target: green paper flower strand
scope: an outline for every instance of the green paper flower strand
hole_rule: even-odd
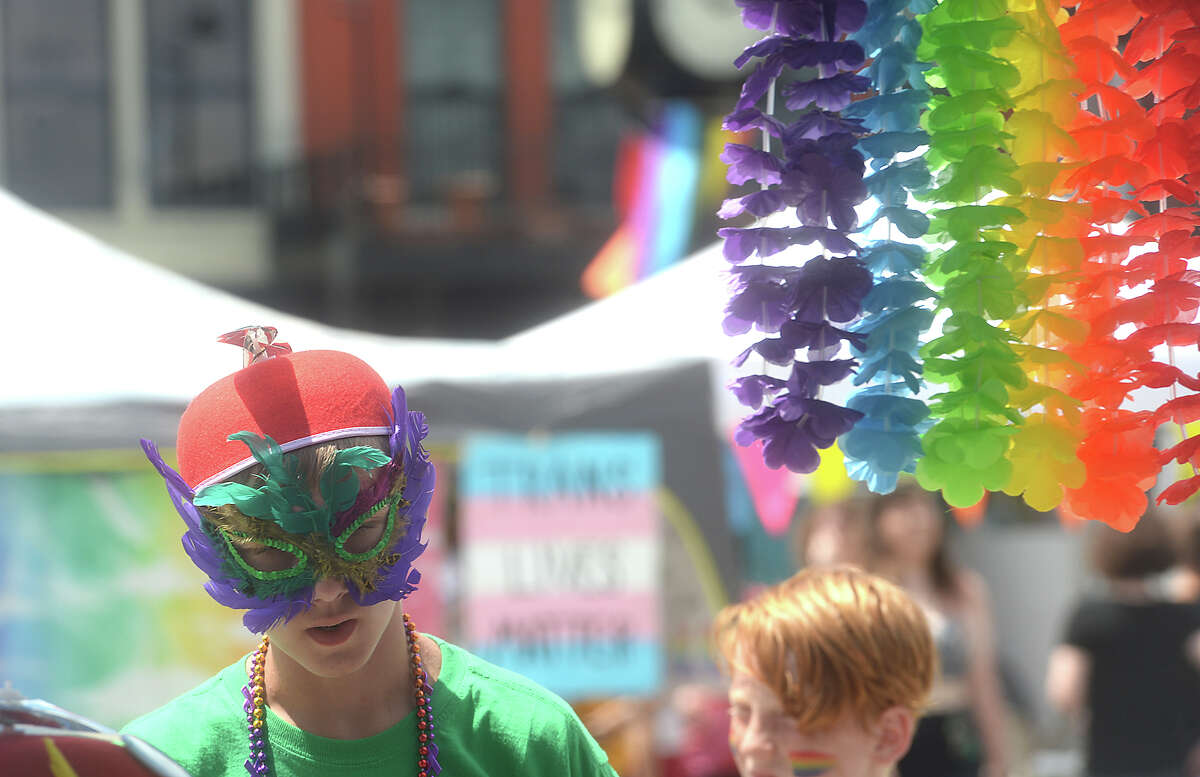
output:
[[[933,285],[941,285],[939,309],[949,314],[943,325],[943,335],[923,347],[926,378],[948,388],[935,397],[930,409],[937,422],[923,437],[924,456],[917,464],[916,475],[923,488],[941,491],[950,505],[969,506],[979,501],[987,490],[999,490],[1008,485],[1013,467],[1007,455],[1011,437],[1023,419],[1011,405],[1010,393],[1026,386],[1027,380],[1014,346],[1017,337],[996,323],[1013,317],[1026,301],[1019,288],[1024,276],[1022,258],[1009,235],[1010,227],[1027,219],[1021,210],[997,201],[1023,192],[1010,151],[1012,136],[1004,130],[1006,113],[1015,107],[1010,91],[1021,82],[1019,70],[994,50],[1011,41],[1020,26],[1008,16],[1007,0],[946,0],[919,19],[924,33],[917,57],[936,63],[926,78],[935,91],[922,124],[930,136],[929,165],[935,175],[933,188],[921,199],[947,206],[934,211],[928,235],[946,247],[933,255],[927,273]]]

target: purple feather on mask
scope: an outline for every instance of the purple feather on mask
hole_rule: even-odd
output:
[[[146,439],[141,439],[141,447],[150,462],[164,479],[169,498],[187,527],[182,539],[183,548],[195,565],[213,580],[229,579],[222,574],[222,564],[221,557],[212,545],[210,538],[204,529],[204,519],[192,502],[194,493],[179,474],[166,464],[154,443]]]
[[[141,445],[149,461],[164,479],[168,495],[187,528],[182,538],[183,548],[191,560],[209,579],[204,585],[205,591],[221,605],[235,609],[248,609],[243,619],[244,624],[253,632],[261,633],[282,619],[286,620],[310,606],[311,592],[303,592],[294,597],[277,597],[268,601],[248,596],[238,591],[238,581],[225,573],[223,560],[205,529],[205,520],[192,501],[194,493],[181,476],[164,462],[154,442],[142,438]]]
[[[260,603],[264,600],[253,600],[260,604],[248,610],[243,617],[243,623],[248,630],[254,633],[262,633],[273,627],[280,622],[286,622],[305,611],[311,607],[311,589],[306,589],[303,596],[299,593],[291,597],[277,597],[269,601],[265,606]],[[226,605],[234,607],[237,605]]]
[[[369,606],[385,600],[401,600],[415,591],[421,576],[411,565],[424,551],[427,545],[421,537],[436,483],[436,471],[421,443],[428,434],[428,426],[423,413],[407,410],[406,394],[400,386],[393,391],[392,406],[393,430],[389,440],[393,462],[400,461],[405,475],[404,499],[410,503],[404,515],[408,522],[407,530],[389,551],[398,555],[397,562],[383,569],[373,591],[351,591],[355,599],[361,606]]]

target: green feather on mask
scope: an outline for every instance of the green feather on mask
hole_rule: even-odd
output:
[[[353,505],[358,495],[360,483],[355,469],[373,469],[385,465],[391,458],[383,452],[369,446],[356,446],[337,451],[331,464],[321,475],[318,485],[322,505],[313,498],[305,473],[301,472],[298,457],[284,453],[279,445],[269,436],[260,437],[248,430],[231,434],[228,439],[246,444],[255,460],[263,466],[264,473],[257,476],[263,483],[258,488],[238,483],[219,483],[200,489],[193,500],[195,505],[213,507],[232,504],[244,515],[273,522],[289,533],[302,535],[316,533],[329,538],[335,514]]]

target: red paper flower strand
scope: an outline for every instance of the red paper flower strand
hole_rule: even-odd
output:
[[[1064,181],[1091,210],[1091,222],[1080,237],[1086,259],[1074,295],[1073,313],[1090,327],[1086,342],[1065,352],[1089,368],[1085,377],[1068,383],[1068,391],[1084,404],[1083,425],[1086,434],[1079,451],[1088,471],[1083,487],[1067,490],[1067,507],[1076,514],[1102,520],[1123,531],[1132,528],[1146,508],[1145,490],[1153,486],[1163,462],[1154,448],[1154,432],[1163,416],[1121,408],[1134,389],[1196,385],[1193,379],[1153,359],[1154,348],[1198,341],[1193,323],[1200,298],[1197,275],[1186,270],[1191,231],[1200,221],[1190,208],[1167,208],[1167,196],[1195,203],[1197,193],[1188,172],[1194,130],[1178,118],[1193,107],[1185,102],[1194,80],[1188,81],[1192,55],[1173,36],[1193,28],[1174,13],[1157,14],[1138,0],[1082,1],[1060,31],[1085,86],[1080,96],[1089,100],[1093,110],[1079,114],[1071,133],[1081,149],[1077,167]],[[1139,216],[1121,235],[1118,224],[1128,215]],[[1154,110],[1144,111],[1139,101],[1149,96],[1157,102]],[[1149,282],[1150,289],[1130,299],[1127,292]],[[1179,497],[1187,486],[1163,494],[1168,501]],[[1128,44],[1119,52],[1117,42],[1128,32]],[[1120,187],[1133,187],[1133,195],[1124,194]]]

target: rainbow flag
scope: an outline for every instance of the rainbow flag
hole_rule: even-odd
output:
[[[702,121],[696,108],[686,101],[671,101],[666,103],[654,127],[624,140],[618,152],[614,190],[620,225],[583,272],[581,283],[584,292],[595,299],[608,296],[677,262],[687,250],[692,229],[696,200],[701,180]]]
[[[801,751],[790,751],[788,755],[794,777],[816,777],[829,771],[835,766],[835,760],[831,754],[815,751],[805,750]]]

